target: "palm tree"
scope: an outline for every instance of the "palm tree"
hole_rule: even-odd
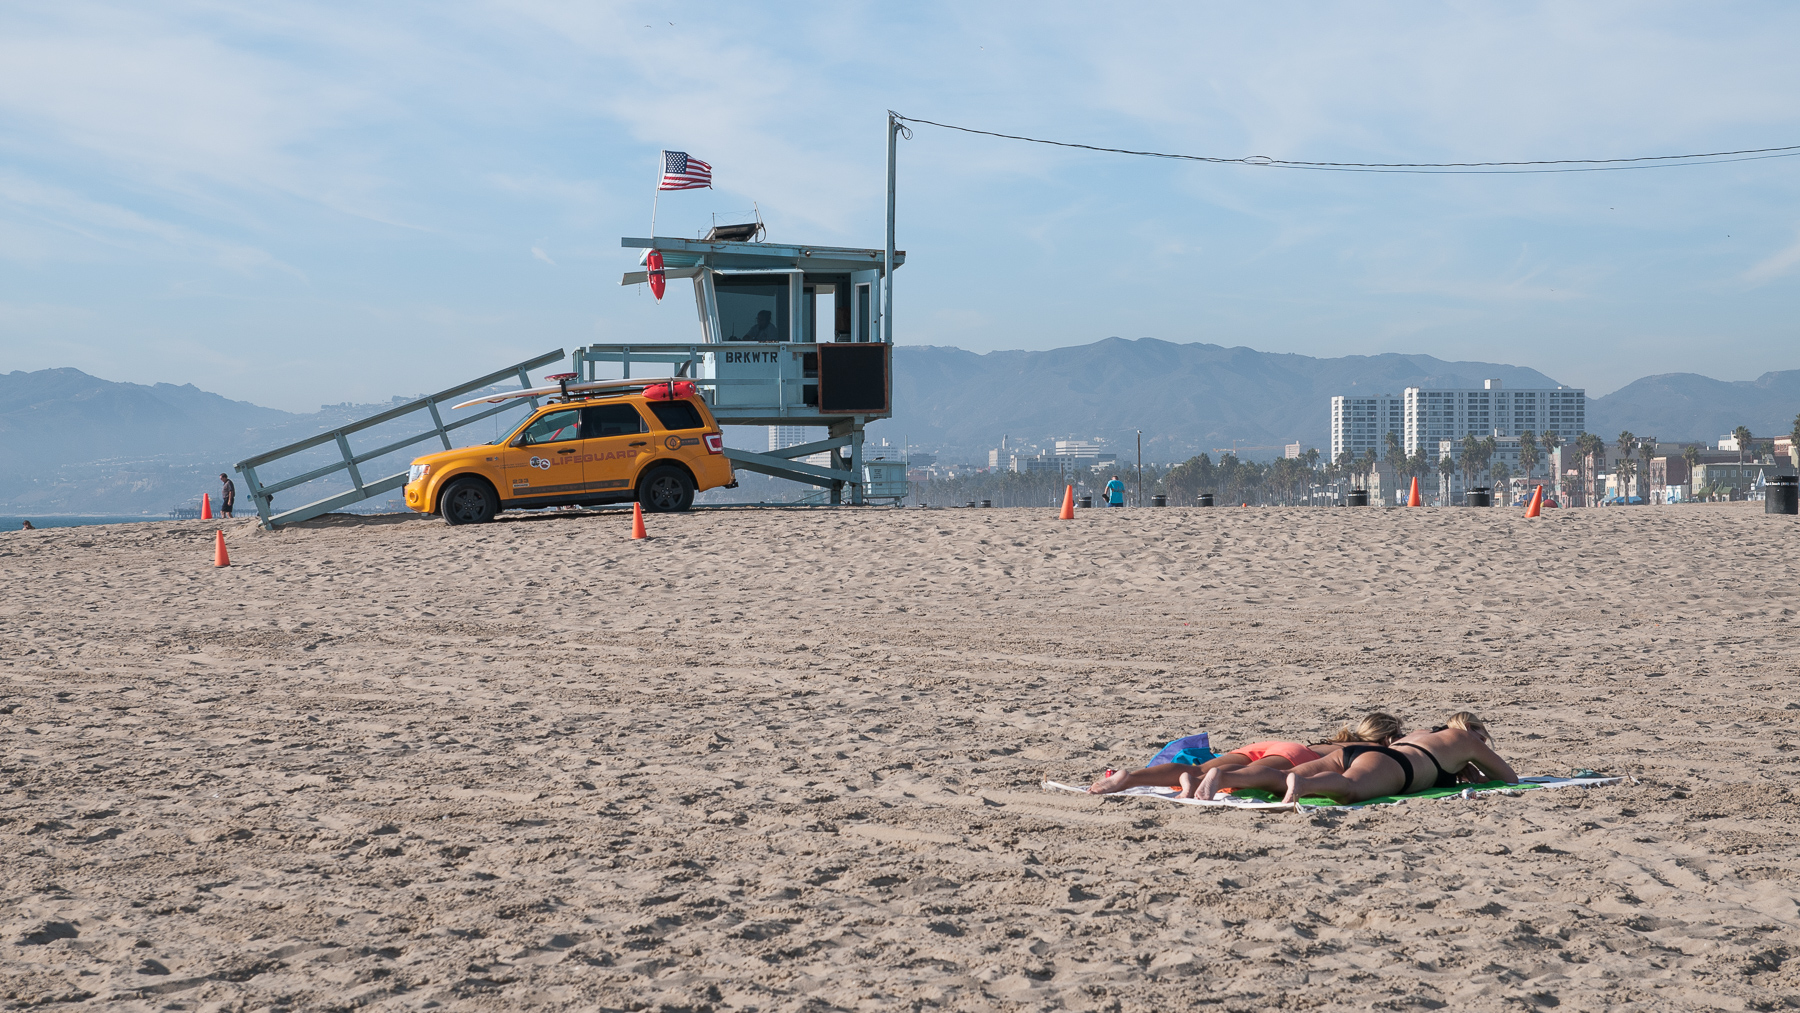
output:
[[[1482,469],[1490,471],[1490,488],[1492,483],[1490,464],[1497,453],[1497,440],[1495,436],[1491,435],[1482,440],[1480,444],[1480,462]]]
[[[1642,488],[1640,494],[1645,503],[1649,503],[1649,481],[1651,470],[1651,463],[1657,449],[1657,441],[1652,435],[1638,439],[1638,452],[1640,464],[1637,472],[1640,484]]]
[[[1588,506],[1594,506],[1596,497],[1595,485],[1597,476],[1596,461],[1597,456],[1603,460],[1604,452],[1604,442],[1596,435],[1583,431],[1576,437],[1575,446],[1582,462],[1582,476],[1584,484],[1584,503]]]
[[[1444,501],[1439,505],[1448,505],[1449,495],[1449,484],[1457,469],[1456,463],[1452,455],[1446,454],[1440,458],[1437,468],[1441,479],[1441,486],[1444,491]]]
[[[1745,455],[1753,438],[1752,434],[1748,427],[1738,426],[1731,432],[1738,450],[1740,464],[1745,463]]]
[[[1318,466],[1318,462],[1320,458],[1320,451],[1316,448],[1308,448],[1303,457],[1306,463],[1306,468],[1316,470]]]
[[[1511,493],[1510,484],[1511,474],[1508,466],[1503,460],[1492,464],[1491,474],[1495,492],[1495,505],[1508,505],[1511,501]]]
[[[1529,429],[1520,433],[1520,462],[1527,485],[1530,484],[1537,464],[1540,458],[1534,432]]]
[[[1551,429],[1542,433],[1539,440],[1545,462],[1555,472],[1561,470],[1556,468],[1557,460],[1556,452],[1562,444],[1562,440],[1559,434]],[[1560,495],[1561,491],[1560,485],[1562,477],[1560,473],[1552,473],[1553,493]]]
[[[1374,472],[1377,462],[1377,456],[1374,448],[1368,448],[1359,463],[1362,479],[1363,488],[1367,489],[1370,477]]]
[[[1683,458],[1688,466],[1688,480],[1691,494],[1697,493],[1698,489],[1694,484],[1694,476],[1701,459],[1702,453],[1697,445],[1690,444],[1683,452]]]
[[[1461,447],[1461,469],[1464,475],[1465,487],[1465,493],[1474,486],[1475,476],[1481,467],[1479,459],[1482,442],[1471,434],[1464,437]]]

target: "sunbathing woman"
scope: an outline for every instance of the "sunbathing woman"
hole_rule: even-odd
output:
[[[1398,719],[1377,711],[1368,715],[1354,727],[1345,726],[1328,742],[1310,745],[1279,741],[1258,742],[1227,752],[1201,764],[1166,763],[1134,770],[1113,772],[1089,787],[1089,793],[1103,794],[1139,786],[1182,787],[1179,797],[1191,798],[1200,785],[1200,779],[1209,771],[1251,766],[1279,773],[1299,765],[1318,760],[1322,755],[1342,748],[1348,744],[1373,743],[1383,745],[1400,735],[1403,729]]]
[[[1442,726],[1427,732],[1413,732],[1389,745],[1350,744],[1322,758],[1284,772],[1248,767],[1206,773],[1198,790],[1199,798],[1210,799],[1222,788],[1256,788],[1285,793],[1283,801],[1295,804],[1304,795],[1321,795],[1346,804],[1383,796],[1408,794],[1434,787],[1452,787],[1462,778],[1477,781],[1498,780],[1516,784],[1519,778],[1512,768],[1492,750],[1486,726],[1472,714],[1460,711]]]

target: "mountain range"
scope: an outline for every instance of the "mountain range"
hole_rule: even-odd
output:
[[[976,353],[943,346],[900,346],[895,349],[894,418],[872,425],[870,434],[933,452],[943,461],[986,462],[987,452],[1007,436],[1010,444],[1047,444],[1054,439],[1106,439],[1125,461],[1141,428],[1146,461],[1171,462],[1234,445],[1247,457],[1268,458],[1289,441],[1328,448],[1329,397],[1338,394],[1398,394],[1406,387],[1479,387],[1484,379],[1498,379],[1507,387],[1556,386],[1555,379],[1527,367],[1399,354],[1323,358],[1206,344],[1110,338],[1089,344],[1047,350]],[[159,513],[217,486],[216,475],[241,459],[390,407],[391,403],[328,405],[313,413],[291,413],[234,400],[187,385],[118,383],[64,368],[0,374],[0,511],[19,513]],[[1788,433],[1800,408],[1800,369],[1768,373],[1753,381],[1721,381],[1694,374],[1651,375],[1589,402],[1588,428],[1609,438],[1623,428],[1669,441],[1712,440],[1742,424],[1761,437]],[[728,431],[727,443],[761,450],[762,433]],[[471,374],[491,364],[470,363]]]

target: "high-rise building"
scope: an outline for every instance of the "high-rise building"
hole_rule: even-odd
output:
[[[1372,397],[1333,396],[1331,403],[1331,447],[1330,460],[1337,461],[1345,450],[1359,457],[1371,448],[1379,455],[1385,455],[1385,440],[1387,433],[1404,434],[1405,426],[1403,398],[1392,395],[1381,395]]]
[[[807,426],[769,426],[768,431],[768,448],[770,452],[778,451],[812,442],[817,438]],[[802,458],[802,462],[822,467],[829,467],[829,450]]]
[[[1482,438],[1492,435],[1515,438],[1527,430],[1539,434],[1555,431],[1565,444],[1585,430],[1585,390],[1565,387],[1505,390],[1499,380],[1486,380],[1482,389],[1445,389],[1405,388],[1403,447],[1409,455],[1424,450],[1428,456],[1435,454],[1444,441],[1457,442],[1470,435]]]

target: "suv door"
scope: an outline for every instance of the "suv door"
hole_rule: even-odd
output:
[[[538,497],[562,496],[582,492],[586,484],[581,424],[581,409],[569,408],[548,412],[533,420],[509,444],[501,456],[506,487],[500,493],[503,500],[526,501]]]
[[[593,491],[630,498],[635,485],[638,458],[650,450],[647,424],[638,409],[628,401],[583,407],[582,412],[585,455],[588,459],[586,476],[587,488]]]

